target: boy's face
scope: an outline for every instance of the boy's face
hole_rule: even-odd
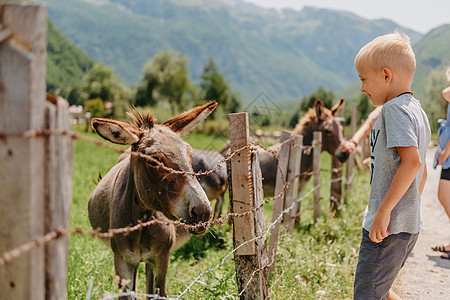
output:
[[[381,70],[377,71],[369,68],[363,69],[357,69],[361,82],[361,91],[367,95],[371,101],[373,106],[381,106],[387,101],[389,96],[388,83],[386,80],[386,74]]]

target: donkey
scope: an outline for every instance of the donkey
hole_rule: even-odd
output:
[[[206,194],[210,200],[216,199],[216,203],[214,209],[214,219],[220,217],[225,194],[227,187],[227,176],[226,165],[223,155],[216,151],[194,149],[192,157],[192,167],[195,172],[203,172],[212,170],[216,171],[206,175],[199,176],[198,179]]]
[[[342,126],[334,119],[343,109],[346,101],[342,99],[335,105],[331,109],[327,109],[323,104],[320,99],[317,99],[313,107],[308,109],[307,113],[303,116],[292,132],[292,135],[303,134],[303,143],[306,147],[312,145],[314,131],[322,131],[322,150],[325,150],[334,156],[338,158],[341,162],[345,162],[349,156],[349,152],[341,152],[341,143],[345,140],[343,139]],[[281,147],[280,143],[269,147],[270,152],[263,149],[258,149],[261,171],[262,171],[264,195],[274,195],[278,161],[272,153],[278,153]],[[301,167],[301,173],[307,173],[312,171],[312,152],[305,150],[302,152]],[[304,174],[299,177],[299,190],[302,190],[312,175]]]
[[[218,104],[213,101],[183,113],[159,125],[153,116],[134,109],[129,114],[133,120],[132,124],[101,118],[92,119],[92,127],[101,137],[113,143],[131,145],[131,151],[150,156],[151,160],[138,155],[122,155],[118,162],[101,180],[90,197],[88,208],[90,221],[93,228],[105,233],[109,229],[128,227],[152,220],[158,221],[151,225],[125,235],[121,234],[115,235],[104,241],[111,246],[114,256],[115,271],[121,280],[119,287],[128,291],[135,291],[138,266],[143,261],[146,265],[146,287],[149,294],[158,293],[165,297],[165,283],[169,260],[170,251],[183,244],[188,239],[189,234],[182,225],[176,225],[173,220],[181,220],[189,225],[208,221],[212,213],[210,203],[204,191],[195,177],[189,174],[175,173],[171,170],[186,172],[193,172],[191,162],[192,148],[179,137],[186,134],[207,117]],[[206,231],[205,227],[200,226],[190,231],[196,235]],[[157,270],[154,276],[153,267]]]

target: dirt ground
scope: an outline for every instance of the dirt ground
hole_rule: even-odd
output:
[[[437,197],[437,193],[440,174],[440,166],[436,169],[432,169],[435,148],[429,148],[427,154],[427,159],[428,177],[423,194],[422,203],[423,228],[420,234],[416,245],[410,257],[401,271],[392,289],[404,299],[430,299],[435,300],[446,299],[450,299],[450,260],[440,258],[441,253],[432,251],[430,247],[433,245],[442,245],[450,242],[450,221],[446,214]]]

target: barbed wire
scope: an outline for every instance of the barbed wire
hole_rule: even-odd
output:
[[[180,220],[174,221],[156,220],[152,220],[145,222],[138,220],[138,224],[121,228],[108,229],[106,232],[101,232],[101,228],[93,231],[89,231],[78,228],[70,230],[70,229],[59,228],[55,230],[6,252],[0,255],[0,266],[6,264],[23,253],[60,238],[64,235],[73,234],[82,234],[102,238],[110,238],[117,234],[124,234],[126,235],[156,223],[173,224],[184,227],[188,230],[196,230],[222,224],[230,217],[243,217],[255,212],[271,201],[283,196],[284,192],[289,188],[290,184],[283,179],[284,183],[279,193],[271,198],[267,198],[257,206],[246,212],[242,213],[234,213],[230,212],[223,216],[213,221],[201,222],[195,225],[190,225],[185,223]],[[45,137],[53,135],[60,135],[96,144],[96,145],[110,149],[120,153],[126,153],[127,149],[116,147],[97,139],[83,136],[67,130],[49,129],[44,129],[40,130],[32,130],[22,133],[0,133],[0,140],[6,140],[9,138],[28,138]],[[258,141],[242,147],[238,149],[225,158],[221,160],[216,168],[202,172],[188,172],[176,170],[167,167],[159,161],[148,155],[138,152],[128,151],[132,155],[152,160],[167,171],[183,175],[188,175],[197,176],[208,175],[219,170],[221,164],[229,160],[242,150],[249,149],[252,151],[256,151],[255,147],[259,147],[264,150],[269,149],[260,145]],[[303,176],[310,176],[318,173],[319,171],[304,172],[297,175],[294,179]],[[294,141],[294,136],[280,143],[281,145]],[[271,153],[278,159],[275,152]],[[311,146],[301,146],[306,149]]]
[[[278,222],[281,222],[284,214],[295,208],[297,204],[301,203],[301,201],[305,199],[311,195],[316,189],[320,188],[324,184],[320,184],[315,186],[304,195],[296,199],[292,203],[289,207],[285,208],[273,222],[269,224],[267,229],[265,233],[261,235],[255,237],[246,241],[235,248],[228,254],[223,258],[220,264],[213,268],[211,268],[204,272],[200,273],[198,277],[194,279],[180,295],[175,299],[182,299],[183,295],[187,293],[193,285],[197,282],[205,275],[209,273],[222,267],[225,263],[228,258],[232,255],[239,249],[244,246],[257,240],[259,240],[267,237]],[[344,176],[339,178],[332,179],[324,183],[325,184],[345,180]],[[274,263],[273,259],[266,267],[268,267]],[[263,268],[259,268],[262,270]]]
[[[59,239],[65,235],[76,234],[89,235],[93,237],[104,238],[110,238],[117,234],[122,234],[127,235],[133,232],[156,223],[173,224],[193,230],[211,227],[215,225],[221,225],[229,218],[243,217],[255,212],[271,201],[283,196],[285,192],[290,186],[291,182],[287,182],[281,171],[283,185],[278,194],[264,200],[256,207],[242,213],[237,213],[229,212],[216,220],[203,222],[193,225],[187,224],[180,220],[175,221],[155,219],[144,222],[140,219],[136,225],[120,228],[113,228],[101,233],[101,228],[91,231],[79,229],[69,229],[59,228],[55,230],[6,252],[0,255],[0,266],[5,265],[14,259],[27,252],[46,244]],[[129,153],[130,155],[150,160],[158,165],[157,168],[161,168],[168,172],[182,175],[199,176],[208,175],[220,169],[222,164],[230,160],[238,153],[244,150],[249,149],[248,156],[249,164],[251,154],[259,148],[272,154],[274,158],[278,160],[278,151],[264,147],[258,142],[250,143],[236,150],[225,158],[219,161],[216,167],[210,170],[199,172],[189,172],[176,170],[166,166],[158,160],[148,155],[126,149],[113,146],[97,139],[84,136],[66,130],[48,129],[41,130],[33,130],[22,133],[0,133],[0,140],[6,140],[9,138],[29,138],[46,137],[52,135],[68,136],[72,139],[80,140],[96,144],[96,145],[110,149],[120,153]],[[205,275],[213,271],[222,267],[229,258],[232,255],[239,249],[252,242],[267,237],[276,224],[282,220],[284,214],[288,212],[304,199],[306,198],[324,183],[314,187],[303,196],[293,201],[291,205],[282,211],[278,217],[269,225],[267,231],[263,234],[247,241],[241,244],[224,257],[219,265],[204,272],[199,274],[177,298],[165,298],[157,295],[141,294],[134,292],[129,292],[106,296],[102,299],[115,299],[124,296],[136,297],[140,296],[152,299],[181,299],[187,292],[192,291],[189,289]],[[262,266],[251,274],[250,278],[236,298],[238,298],[245,292],[254,276],[272,265],[275,261],[275,253],[273,253],[271,258],[269,264]],[[291,179],[294,180],[302,176],[312,176],[326,169],[301,173]],[[311,152],[312,146],[293,145],[293,147],[302,147],[303,151]],[[295,136],[294,136],[276,145],[281,146],[287,143],[293,143]],[[346,179],[342,176],[331,180],[325,183],[341,181]],[[342,171],[342,168],[334,168],[328,171],[335,173]],[[250,188],[253,189],[253,177],[248,177]],[[346,183],[351,182],[353,178],[353,174],[350,179]],[[337,203],[337,199],[331,199]],[[248,191],[252,195],[252,190]]]

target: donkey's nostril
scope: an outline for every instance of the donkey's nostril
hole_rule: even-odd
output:
[[[197,208],[193,207],[190,209],[190,213],[189,213],[191,218],[194,220],[197,220],[197,214],[195,210]]]
[[[189,213],[191,219],[194,223],[201,222],[205,222],[209,220],[211,216],[212,212],[210,208],[209,207],[205,208],[197,206],[194,206],[190,208]]]

